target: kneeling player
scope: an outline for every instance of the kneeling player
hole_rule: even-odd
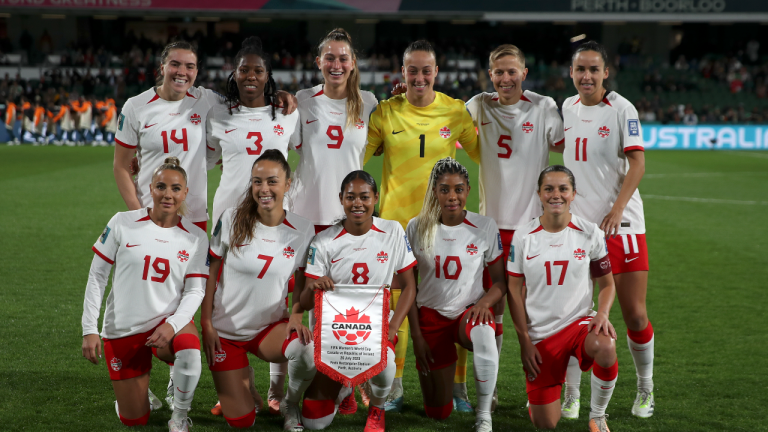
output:
[[[346,218],[317,235],[310,248],[310,256],[306,269],[307,285],[301,295],[301,305],[308,310],[314,309],[314,290],[330,290],[337,284],[390,285],[395,273],[403,290],[389,325],[389,346],[387,350],[387,364],[384,370],[369,380],[371,391],[368,417],[365,432],[385,431],[384,405],[392,385],[396,371],[394,347],[397,331],[404,320],[415,298],[415,281],[413,269],[416,263],[403,229],[397,222],[382,219],[372,216],[379,197],[375,181],[367,172],[358,170],[350,173],[342,180],[340,199]],[[319,372],[306,394],[302,409],[304,424],[308,429],[322,429],[330,425],[342,400],[351,394],[352,389],[345,387]]]
[[[446,419],[452,411],[452,389],[457,357],[455,343],[474,351],[474,366],[477,396],[476,431],[492,431],[491,405],[498,372],[499,358],[496,347],[494,314],[490,308],[507,292],[502,257],[502,247],[497,226],[493,219],[464,210],[470,186],[467,170],[452,158],[438,160],[432,170],[421,213],[409,222],[406,232],[413,246],[421,276],[415,307],[411,308],[409,318],[426,413],[431,418]],[[487,265],[493,284],[486,294],[483,289],[483,270]]]
[[[524,226],[514,236],[507,264],[507,272],[510,277],[508,302],[521,347],[521,358],[527,377],[527,389],[531,419],[536,427],[542,429],[554,429],[561,417],[560,396],[570,356],[577,357],[582,371],[592,370],[592,391],[589,427],[591,432],[608,432],[605,410],[612,395],[618,372],[618,364],[615,349],[616,332],[609,320],[609,312],[614,299],[615,289],[603,233],[597,225],[570,213],[570,205],[576,195],[575,182],[572,172],[563,166],[555,165],[542,170],[538,180],[538,193],[544,214]],[[600,284],[598,312],[593,311],[593,293],[588,272]],[[528,288],[523,297],[523,280]]]
[[[118,213],[111,220],[93,247],[95,253],[86,289],[83,317],[83,356],[96,365],[102,354],[97,332],[97,321],[103,294],[112,265],[116,265],[112,286],[107,302],[102,330],[105,356],[116,397],[116,410],[121,421],[128,426],[147,424],[151,401],[153,407],[161,402],[155,398],[148,400],[149,373],[153,354],[164,362],[175,364],[172,377],[175,384],[173,414],[169,424],[169,431],[188,431],[187,415],[201,371],[200,343],[197,331],[192,319],[203,297],[203,279],[209,278],[206,263],[207,233],[180,217],[188,190],[186,175],[177,158],[169,157],[155,172],[149,185],[154,207]]]
[[[288,362],[289,381],[287,394],[279,407],[285,417],[284,427],[286,431],[303,431],[298,405],[302,393],[306,390],[315,374],[312,343],[309,331],[302,323],[303,313],[297,311],[296,301],[290,319],[283,319],[288,280],[295,272],[297,281],[303,282],[303,265],[307,248],[314,234],[311,222],[283,209],[283,197],[290,187],[290,168],[280,150],[266,150],[253,164],[249,189],[237,207],[225,210],[217,224],[211,239],[210,258],[213,275],[223,266],[218,285],[212,277],[207,284],[201,319],[204,347],[224,417],[231,427],[246,428],[253,425],[260,401],[253,386],[253,373],[249,366],[248,351],[266,362],[279,363]]]

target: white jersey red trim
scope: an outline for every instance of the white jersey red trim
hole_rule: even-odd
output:
[[[480,189],[480,200],[479,213],[494,219],[500,229],[515,230],[542,214],[541,206],[536,192],[539,173],[549,164],[549,147],[563,143],[563,124],[554,99],[526,90],[517,103],[509,106],[500,104],[498,93],[481,93],[469,100],[466,105],[478,130],[481,156],[479,181]]]
[[[584,106],[577,95],[569,98],[563,103],[563,111],[565,134],[564,164],[573,172],[576,180],[577,197],[571,205],[571,212],[599,225],[612,208],[618,196],[629,168],[626,153],[632,151],[644,151],[642,129],[636,109],[629,101],[615,92],[609,91],[601,102],[594,106]],[[645,234],[645,228],[643,203],[638,189],[634,191],[624,211],[618,234]]]
[[[115,141],[119,145],[131,149],[136,148],[140,169],[136,182],[137,197],[144,207],[152,204],[149,187],[154,170],[169,156],[177,156],[187,174],[189,191],[186,200],[190,212],[189,217],[192,222],[208,221],[207,204],[206,137],[205,127],[209,110],[214,106],[224,101],[219,94],[201,87],[191,87],[184,98],[178,101],[167,101],[159,97],[153,88],[129,99],[125,104],[119,117]]]
[[[299,147],[301,156],[296,172],[294,182],[289,193],[294,212],[313,221],[317,225],[331,225],[344,214],[338,196],[342,180],[350,172],[362,169],[368,132],[368,119],[378,103],[372,92],[361,91],[363,106],[361,116],[351,128],[346,126],[347,117],[346,98],[337,100],[328,98],[323,91],[323,85],[321,84],[309,89],[301,90],[296,94],[301,126],[301,143]]]
[[[507,274],[513,277],[525,277],[526,288],[525,306],[528,317],[528,330],[530,338],[535,343],[556,334],[577,318],[596,315],[593,309],[593,291],[590,278],[590,263],[604,258],[607,254],[604,232],[597,225],[573,214],[571,221],[565,229],[556,233],[551,233],[544,230],[538,218],[530,222],[515,232],[507,262]]]
[[[411,242],[418,264],[420,280],[416,301],[418,307],[427,307],[435,310],[445,317],[452,319],[460,316],[468,306],[477,302],[484,295],[482,276],[484,268],[502,258],[502,247],[500,235],[496,223],[492,218],[467,211],[463,223],[456,226],[439,225],[435,237],[435,243],[432,250],[424,251],[424,247],[419,243],[418,234],[419,217],[410,220],[406,231]]]

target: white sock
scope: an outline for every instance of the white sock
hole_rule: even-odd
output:
[[[370,405],[378,408],[383,409],[386,399],[390,392],[396,371],[395,355],[393,350],[388,347],[387,360],[387,365],[384,370],[369,380],[371,386]]]
[[[314,311],[309,309],[308,314],[308,318],[309,330],[314,333],[315,325],[315,320]]]
[[[596,418],[604,415],[608,404],[611,398],[617,379],[617,377],[610,381],[605,381],[596,377],[593,370],[591,374],[591,388],[592,392],[591,397],[591,401],[590,418]]]
[[[630,351],[635,365],[637,377],[637,384],[638,390],[643,390],[648,392],[652,392],[654,387],[653,382],[653,371],[654,349],[654,344],[655,336],[653,336],[649,342],[645,344],[639,344],[631,340],[628,335],[627,339]]]
[[[495,336],[495,340],[497,349],[497,351],[500,358],[502,348],[503,338],[503,334],[499,334],[501,335]],[[503,324],[503,315],[496,315],[495,318],[495,322],[497,326]]]
[[[476,416],[477,420],[491,420],[491,408],[492,398],[498,375],[499,362],[499,358],[495,343],[495,333],[493,328],[488,325],[479,325],[471,329],[470,334],[470,338],[473,344],[473,350],[474,354],[473,361],[477,399]]]
[[[284,397],[285,377],[288,370],[288,362],[281,363],[270,363],[270,384],[268,392],[268,399],[280,399]]]
[[[302,395],[309,386],[316,373],[313,354],[314,348],[313,341],[307,345],[303,345],[297,337],[287,345],[284,352],[284,356],[288,359],[288,389],[285,398],[289,403],[296,404],[300,402]]]
[[[173,369],[174,369],[173,365],[169,365],[169,381],[167,387],[168,389],[172,389],[173,387]]]
[[[580,395],[580,384],[582,373],[580,368],[578,359],[575,357],[570,357],[566,373],[565,390],[565,396],[572,396],[579,401]]]
[[[402,377],[398,378],[394,378],[391,388],[390,392],[395,396],[392,397],[399,397],[403,396]]]
[[[201,354],[199,349],[185,349],[175,353],[175,358],[173,372],[174,396],[174,419],[179,420],[186,417],[186,412],[190,409],[194,393],[200,377],[202,368],[201,361]],[[177,414],[177,410],[179,410],[178,415],[183,416],[180,418],[176,418]]]

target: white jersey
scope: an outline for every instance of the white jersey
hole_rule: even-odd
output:
[[[332,226],[317,235],[309,248],[305,273],[307,277],[316,279],[325,275],[338,284],[384,285],[391,284],[394,273],[401,273],[415,266],[416,262],[404,230],[398,222],[374,217],[372,228],[365,234],[358,236],[351,235],[339,224]]]
[[[274,227],[269,227],[257,222],[251,240],[243,245],[231,245],[234,209],[230,208],[224,211],[213,232],[210,243],[210,252],[212,256],[223,259],[221,275],[214,297],[212,323],[221,338],[242,341],[250,340],[269,325],[282,319],[285,312],[285,299],[288,294],[287,282],[297,269],[304,266],[307,248],[314,235],[314,227],[311,222],[287,211],[283,223]]]
[[[554,99],[526,90],[516,104],[507,106],[500,103],[497,93],[482,93],[469,100],[466,105],[478,130],[481,156],[479,181],[480,199],[479,214],[493,218],[501,229],[515,230],[542,214],[540,202],[536,193],[538,175],[549,163],[549,146],[563,144],[563,124]]]
[[[558,333],[579,317],[594,316],[593,303],[593,291],[590,278],[590,263],[604,258],[607,254],[604,232],[597,225],[573,214],[571,221],[565,229],[554,234],[544,230],[538,218],[530,222],[515,233],[507,262],[507,273],[513,277],[524,277],[527,291],[525,301],[525,306],[528,317],[528,330],[531,340],[535,343]]]
[[[225,209],[238,205],[249,183],[253,164],[265,150],[277,149],[288,159],[288,148],[295,149],[300,144],[299,113],[295,112],[287,116],[282,114],[281,109],[275,110],[275,120],[272,120],[272,107],[251,108],[240,106],[233,108],[231,116],[228,107],[224,104],[218,104],[209,114],[206,125],[208,166],[222,158],[223,168],[221,179],[214,197],[212,221],[217,221]]]
[[[436,232],[433,249],[426,252],[419,242],[418,233],[419,217],[411,219],[407,227],[407,233],[418,262],[420,280],[416,301],[418,307],[424,306],[435,310],[445,317],[453,319],[460,316],[467,308],[482,298],[484,294],[482,278],[484,268],[502,258],[502,244],[496,222],[491,218],[467,211],[463,223],[456,226],[447,226],[440,224]]]
[[[350,128],[346,128],[347,111],[346,106],[347,99],[333,100],[324,95],[322,84],[309,89],[301,90],[296,94],[301,125],[301,158],[297,168],[294,182],[289,193],[293,207],[293,211],[311,220],[318,225],[330,225],[344,214],[338,196],[342,180],[350,172],[362,169],[368,132],[368,120],[372,111],[376,108],[377,100],[371,92],[361,91],[363,103],[361,118]]]
[[[207,234],[198,227],[182,218],[176,227],[162,229],[150,219],[147,208],[118,213],[112,218],[92,248],[95,253],[107,262],[114,265],[112,288],[107,298],[101,335],[105,338],[120,338],[146,332],[157,326],[164,318],[178,331],[189,323],[203,299],[205,282],[209,275],[207,257]],[[192,303],[186,316],[181,317],[175,314],[183,298]],[[86,321],[98,320],[98,308],[94,317],[86,317],[88,310],[84,314],[83,323],[86,328]],[[101,292],[93,304],[101,304]]]
[[[129,99],[123,107],[118,122],[118,130],[115,137],[116,143],[130,149],[137,149],[137,155],[140,168],[136,183],[137,195],[142,206],[151,205],[152,200],[149,187],[154,170],[168,157],[173,156],[178,157],[187,174],[189,191],[186,200],[192,222],[208,221],[207,204],[207,183],[205,133],[206,120],[210,109],[223,101],[221,96],[214,92],[201,87],[191,87],[184,98],[178,101],[167,101],[159,97],[153,88]]]
[[[617,198],[629,168],[626,152],[637,150],[644,151],[641,127],[637,111],[628,100],[614,92],[608,91],[602,102],[594,106],[583,106],[578,96],[569,97],[563,104],[565,135],[564,163],[574,174],[576,181],[577,196],[571,205],[571,212],[599,225],[612,208]],[[618,234],[645,234],[643,203],[638,190],[635,190],[624,211]]]

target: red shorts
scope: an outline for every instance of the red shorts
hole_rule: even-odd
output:
[[[331,227],[333,225],[314,225],[316,235],[325,230]]]
[[[645,234],[623,234],[613,237],[606,238],[607,247],[613,274],[625,273],[639,271],[649,271],[648,253]]]
[[[545,405],[560,399],[562,384],[565,380],[567,367],[571,356],[576,357],[579,361],[581,371],[588,371],[592,366],[594,360],[586,354],[584,345],[588,332],[588,324],[593,317],[583,317],[574,321],[561,331],[539,342],[536,346],[542,358],[542,362],[539,366],[541,372],[535,379],[531,380],[531,375],[527,375],[526,384],[529,402],[533,405]]]
[[[503,263],[505,267],[505,275],[506,273],[506,261],[508,258],[515,230],[509,230],[499,229],[503,250],[502,255]],[[492,281],[489,273],[487,267],[483,271],[483,287],[486,291],[492,286]]]
[[[146,341],[160,325],[164,324],[166,320],[164,318],[159,325],[154,328],[146,332],[126,337],[113,339],[103,338],[104,344],[104,354],[111,380],[123,380],[137,377],[149,372],[152,367],[152,356],[156,354],[156,350],[145,345]],[[173,353],[173,344],[168,345]]]
[[[255,355],[263,339],[277,326],[282,323],[287,323],[289,319],[284,319],[273,323],[257,334],[251,340],[243,341],[236,341],[220,337],[221,351],[216,351],[214,365],[208,367],[212,371],[227,371],[245,368],[250,364],[246,354],[249,352]],[[285,340],[283,346],[283,350],[293,340],[298,338],[298,334],[293,332],[290,338]]]
[[[469,311],[469,308],[459,317],[452,319],[443,316],[435,310],[427,307],[419,307],[419,327],[426,342],[430,349],[432,357],[435,361],[430,366],[430,370],[438,370],[450,366],[458,360],[455,344],[459,342],[459,331],[461,322]],[[480,324],[473,325],[469,324],[466,327],[466,333],[468,337],[472,328]],[[496,327],[495,323],[491,321],[491,326],[495,332]],[[417,362],[417,369],[421,370]]]

